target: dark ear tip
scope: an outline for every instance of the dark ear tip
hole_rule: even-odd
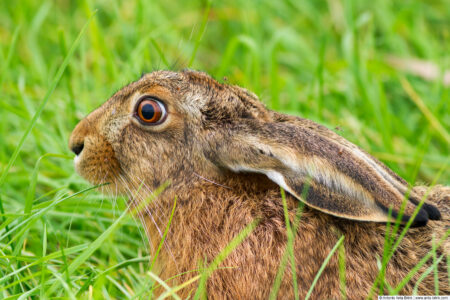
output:
[[[429,217],[427,211],[422,208],[421,208],[413,221],[410,227],[422,227],[426,225],[429,219]],[[409,221],[410,217],[411,216],[405,215],[403,215],[402,218],[402,222],[405,224]],[[397,218],[398,214],[396,211],[393,211],[392,213],[392,217],[395,218]]]
[[[429,219],[434,220],[440,220],[441,218],[441,214],[438,208],[433,205],[426,203],[424,203],[422,207],[428,214]]]
[[[422,227],[426,225],[429,219],[429,216],[426,210],[422,207],[419,211],[412,223],[411,226],[412,227]],[[406,218],[409,219],[409,217]]]

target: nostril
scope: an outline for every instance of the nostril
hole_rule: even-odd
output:
[[[84,142],[82,142],[78,144],[74,144],[71,148],[72,151],[77,155],[79,155],[82,151],[84,147]]]

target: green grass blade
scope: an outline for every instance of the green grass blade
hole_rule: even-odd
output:
[[[158,300],[162,300],[170,297],[174,295],[175,295],[176,292],[190,285],[196,281],[200,279],[200,277],[202,276],[198,275],[194,277],[175,287],[171,288],[162,294],[156,299]]]
[[[187,67],[191,67],[195,59],[198,49],[200,45],[200,42],[205,32],[211,6],[212,2],[212,0],[207,0],[206,3],[206,7],[204,12],[202,21],[194,48],[190,59]]]
[[[81,39],[85,31],[95,14],[95,12],[86,22],[75,40],[72,45],[67,55],[64,59],[42,101],[38,107],[37,110],[21,138],[10,159],[7,165],[2,171],[0,178],[0,189],[2,188],[5,181],[7,175],[10,169],[16,160],[19,153],[22,148],[25,141],[29,134],[36,124],[37,121],[45,107],[49,99],[59,82]]]
[[[39,168],[41,160],[47,157],[52,157],[61,158],[72,159],[72,157],[65,155],[48,153],[40,157],[36,163],[33,171],[31,175],[31,180],[27,195],[25,200],[24,211],[24,217],[31,213],[33,202],[34,196],[35,194]],[[28,230],[21,234],[19,239],[17,243],[15,244],[14,249],[13,255],[18,255],[21,248],[25,239],[27,238],[28,234]]]
[[[43,261],[41,265],[41,273],[40,288],[40,297],[41,299],[45,299],[45,291],[44,287],[46,286],[46,281],[47,277],[46,276],[46,272],[47,266],[46,261]],[[47,225],[44,220],[43,236],[42,257],[45,257],[47,252]]]
[[[0,178],[0,194],[2,193],[2,189],[8,173],[18,156],[20,151],[21,150],[26,139],[36,124],[38,119],[42,113],[50,97],[55,89],[61,78],[82,37],[89,23],[94,15],[94,13],[88,20],[83,27],[71,47],[66,57],[65,57],[52,82],[37,110],[20,140],[13,153],[6,166],[2,171]],[[0,196],[0,213],[5,214],[2,201],[2,199]]]
[[[173,291],[172,288],[167,285],[164,281],[155,274],[151,272],[146,273],[153,279],[166,289],[167,292],[169,292]],[[173,299],[181,300],[181,298],[174,292],[172,294]]]
[[[442,138],[446,141],[447,144],[450,144],[450,135],[445,128],[429,109],[424,102],[420,97],[415,91],[409,82],[405,78],[401,78],[401,85],[408,95],[410,99],[414,102],[423,114],[430,124],[436,131],[440,136]]]
[[[0,283],[2,283],[9,278],[31,267],[35,265],[38,265],[45,261],[49,261],[49,260],[58,258],[62,257],[62,255],[61,251],[57,251],[50,254],[44,257],[38,259],[23,267],[0,278]],[[87,245],[77,245],[79,246],[72,247],[68,249],[66,249],[66,254],[72,254],[81,251],[87,247]]]
[[[346,300],[347,298],[346,283],[346,266],[345,251],[345,247],[343,242],[339,248],[339,261],[338,259],[339,267],[339,280],[340,284],[341,298],[342,300]]]
[[[219,266],[237,246],[239,246],[243,241],[256,227],[259,223],[259,220],[254,220],[243,229],[233,238],[230,242],[215,258],[209,265],[203,273],[200,279],[200,283],[196,292],[193,299],[197,300],[206,296],[206,282],[208,278],[214,270],[216,270]]]
[[[296,269],[297,265],[295,260],[294,247],[294,242],[296,234],[291,227],[285,193],[284,189],[281,189],[281,193],[284,212],[286,228],[287,230],[287,246],[288,254],[290,258],[290,262],[292,275],[294,294],[294,298],[297,300],[299,299],[298,287]]]
[[[441,255],[440,257],[435,260],[434,261],[432,265],[424,272],[423,273],[418,280],[417,280],[413,290],[413,295],[417,295],[418,294],[418,290],[421,283],[429,274],[438,268],[439,263],[443,260],[444,256],[445,255]],[[435,290],[435,296],[438,296],[439,294],[439,290]],[[394,289],[393,289],[391,293],[392,294],[396,292]]]
[[[278,269],[269,297],[270,300],[276,299],[285,271],[288,259],[288,256],[291,256],[291,267],[292,265],[292,259],[295,261],[293,250],[293,245],[290,251],[287,244],[284,254],[281,259]],[[299,201],[299,202],[294,223],[292,227],[293,236],[296,236],[297,232],[304,206],[304,201]],[[302,199],[306,199],[307,194],[309,189],[309,180],[303,189],[301,197]],[[282,193],[282,198],[285,197],[284,191],[285,190],[281,189]],[[286,216],[286,211],[285,214]]]
[[[313,281],[311,285],[305,298],[305,300],[308,300],[310,297],[313,291],[315,286],[321,275],[323,271],[327,265],[329,261],[338,248],[340,247],[344,240],[344,236],[341,236],[341,237],[330,252],[322,264]]]
[[[128,215],[128,211],[124,211],[114,223],[106,229],[106,231],[90,244],[88,246],[78,257],[73,260],[67,269],[67,273],[70,275],[94,253],[102,244],[108,237],[110,237],[121,224]],[[56,282],[48,289],[47,294],[52,294],[59,286],[60,281]]]
[[[163,245],[171,224],[173,216],[175,211],[177,200],[177,198],[175,197],[173,206],[169,219],[162,237],[157,249],[152,260],[149,270],[152,271],[157,258],[161,249]]]
[[[0,87],[2,86],[4,77],[7,70],[10,64],[12,56],[14,52],[16,47],[17,41],[20,31],[21,27],[19,26],[17,26],[13,34],[9,49],[7,55],[7,56],[2,66],[2,68],[0,72]]]
[[[387,246],[385,243],[385,247],[389,247],[387,251],[384,251],[384,255],[388,254],[385,258],[383,255],[383,263],[382,268],[379,273],[372,286],[366,299],[371,299],[375,291],[377,285],[379,284],[383,285],[384,281],[382,282],[384,271],[388,263],[394,254],[404,237],[408,231],[413,221],[420,210],[424,202],[432,188],[446,167],[446,163],[444,165],[435,177],[431,185],[427,190],[421,200],[416,207],[410,218],[404,227],[402,231],[393,245],[391,245],[395,236],[400,225],[400,219],[405,207],[405,201],[403,201],[402,205],[399,212],[393,232],[391,234],[391,241]],[[406,193],[409,194],[410,190]]]
[[[34,221],[40,216],[47,212],[52,208],[64,201],[82,194],[89,191],[93,190],[103,185],[98,185],[96,186],[90,187],[73,194],[68,196],[59,198],[58,200],[52,201],[49,205],[44,207],[44,208],[36,210],[36,212],[31,215],[26,219],[21,222],[12,228],[0,237],[0,241],[11,234],[13,232],[17,230],[21,229],[21,232],[24,232],[24,228],[23,226],[27,223]],[[8,242],[8,246],[9,244],[14,240],[12,240]],[[15,238],[19,238],[21,237],[17,237]]]
[[[164,64],[167,68],[171,66],[170,65],[167,60],[165,56],[163,51],[161,50],[156,41],[152,38],[151,37],[151,42],[154,47],[156,50],[159,56]]]
[[[404,287],[420,269],[429,259],[432,259],[433,255],[433,251],[430,251],[420,260],[418,264],[411,269],[411,270],[402,280],[397,286],[394,290],[394,294],[398,295],[400,292]],[[436,247],[440,247],[450,235],[450,229],[446,231],[446,232],[441,238],[436,245]]]

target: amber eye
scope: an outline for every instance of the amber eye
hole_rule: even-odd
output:
[[[167,115],[166,109],[164,105],[161,101],[151,98],[145,98],[141,100],[137,107],[136,115],[142,123],[150,125],[154,125],[159,124],[164,121]]]

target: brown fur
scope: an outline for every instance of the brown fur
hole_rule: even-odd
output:
[[[173,196],[177,195],[179,208],[175,212],[161,262],[160,269],[162,278],[169,278],[176,274],[198,269],[201,261],[205,259],[209,262],[248,224],[257,217],[261,220],[259,225],[250,235],[228,258],[220,267],[232,267],[216,271],[208,282],[208,296],[214,299],[266,299],[269,294],[285,248],[287,238],[282,203],[279,192],[274,184],[260,175],[242,175],[226,183],[231,189],[196,180],[184,188],[167,194],[159,200],[159,204],[166,203],[162,210],[168,215],[173,203]],[[349,299],[362,299],[366,297],[378,273],[377,258],[382,259],[386,226],[378,223],[356,222],[338,218],[320,213],[305,206],[301,217],[294,249],[296,261],[300,298],[304,298],[313,280],[321,265],[342,234],[345,235],[344,245],[346,256],[346,292]],[[414,228],[410,229],[389,263],[386,273],[386,282],[395,287],[427,253],[431,248],[433,233],[437,239],[445,234],[445,228],[449,229],[447,220],[445,227],[442,221],[435,221],[422,228]],[[341,299],[339,282],[338,259],[337,252],[329,262],[316,285],[311,299]],[[290,266],[288,264],[279,293],[279,299],[293,299],[293,289]],[[449,291],[445,258],[439,265],[440,293],[448,295]],[[417,280],[432,263],[430,259],[403,289],[401,294],[411,294]],[[421,284],[417,294],[424,295],[435,294],[432,273]],[[287,198],[292,222],[299,203],[296,199],[288,195]],[[444,193],[450,193],[449,188],[435,187],[429,200],[436,201]],[[193,273],[168,282],[176,286],[197,274]],[[148,221],[147,225],[153,237],[158,237],[154,222]],[[181,297],[187,297],[195,285],[180,292]],[[450,243],[448,239],[443,247],[448,255]],[[168,218],[163,218],[163,222],[157,223],[160,228],[164,228]],[[162,206],[154,204],[151,211],[157,211]],[[248,185],[250,176],[257,180]],[[154,239],[154,250],[160,239]],[[441,256],[444,251],[440,249],[437,256]],[[196,196],[195,201],[191,197],[194,192]],[[219,203],[217,199],[225,200]]]
[[[127,194],[135,201],[143,201],[161,184],[170,180],[170,186],[140,214],[154,254],[176,197],[177,207],[157,267],[160,277],[173,286],[197,275],[196,270],[208,263],[248,224],[258,218],[259,225],[227,258],[207,281],[208,298],[217,299],[264,299],[268,297],[286,246],[287,237],[279,186],[262,174],[272,175],[271,170],[283,178],[291,195],[286,196],[292,222],[300,200],[309,205],[304,207],[294,245],[297,279],[300,297],[304,298],[321,265],[342,234],[345,236],[346,290],[349,299],[365,298],[378,273],[377,260],[382,258],[386,224],[351,220],[387,221],[387,209],[390,205],[396,213],[407,190],[406,182],[378,161],[338,135],[311,121],[284,115],[267,110],[253,94],[237,86],[222,85],[204,73],[189,71],[179,73],[161,71],[149,74],[119,91],[107,102],[77,125],[69,142],[71,149],[82,149],[76,161],[77,171],[94,184],[110,181],[109,191]],[[427,200],[439,208],[442,220],[426,221],[439,218],[436,208],[428,203],[420,210],[415,222],[423,227],[410,229],[389,263],[386,272],[386,282],[395,287],[430,250],[433,237],[437,240],[449,232],[449,202],[450,188],[434,187]],[[137,121],[133,111],[137,100],[144,95],[156,96],[167,105],[168,117],[160,126],[145,126]],[[340,298],[338,258],[336,253],[329,262],[313,291],[312,299]],[[439,265],[439,287],[441,295],[450,293],[446,263],[450,246],[447,239],[437,253],[446,256]],[[293,298],[292,272],[289,265],[284,275],[278,296],[282,299]],[[427,189],[418,186],[411,194],[405,210],[405,223]],[[434,282],[432,273],[420,283],[418,294],[434,294]],[[410,294],[419,278],[432,263],[431,258],[400,292]],[[179,296],[186,297],[197,287],[195,283],[179,292]],[[300,194],[308,181],[312,191],[304,199]],[[295,164],[302,161],[306,164],[316,162],[312,169]],[[185,272],[190,272],[175,278],[170,278]]]

